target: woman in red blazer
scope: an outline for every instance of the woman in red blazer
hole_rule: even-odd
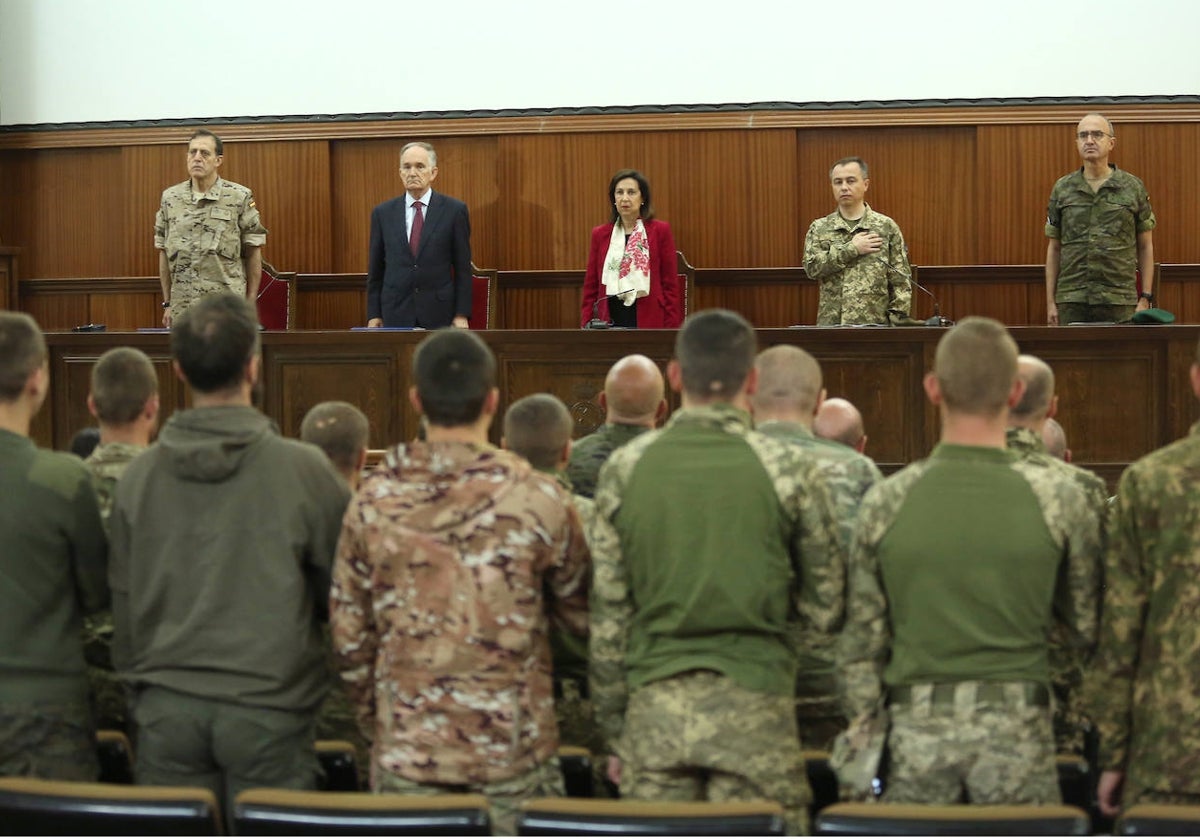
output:
[[[623,168],[610,179],[608,196],[612,207],[611,223],[593,228],[582,297],[581,327],[592,321],[594,305],[596,318],[613,326],[636,328],[677,328],[682,324],[681,297],[675,245],[669,224],[654,219],[649,182],[639,171]]]

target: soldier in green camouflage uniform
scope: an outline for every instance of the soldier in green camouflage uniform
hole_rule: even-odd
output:
[[[239,184],[221,179],[217,173],[223,159],[223,142],[214,134],[201,128],[193,134],[188,147],[189,180],[164,190],[156,217],[154,243],[160,253],[159,270],[164,310],[163,325],[168,326],[199,298],[212,293],[231,291],[255,302],[261,277],[262,266],[260,247],[265,244],[268,231],[263,227],[251,190]]]
[[[755,366],[758,376],[758,387],[751,399],[757,430],[763,434],[795,445],[815,461],[827,484],[836,513],[843,544],[848,547],[863,495],[883,476],[874,462],[847,446],[817,438],[812,431],[814,417],[824,398],[820,365],[810,354],[796,347],[779,345],[759,353]],[[795,640],[799,666],[796,691],[796,714],[802,744],[809,748],[829,750],[836,735],[846,728],[848,722],[843,712],[835,672],[837,635],[815,631]]]
[[[1195,620],[1200,608],[1200,500],[1194,479],[1200,467],[1200,424],[1195,425],[1188,436],[1141,459],[1128,468],[1120,481],[1106,559],[1106,585],[1099,649],[1092,668],[1085,679],[1085,693],[1100,736],[1100,807],[1108,815],[1141,802],[1200,804],[1200,740],[1195,723],[1200,702],[1200,627]],[[1192,390],[1200,399],[1200,348],[1190,373]]]
[[[1020,460],[1004,448],[1008,409],[1020,398],[1016,345],[997,321],[968,317],[938,342],[934,373],[926,376],[925,389],[942,416],[942,441],[930,456],[875,485],[862,502],[851,555],[848,615],[839,657],[850,717],[876,710],[885,691],[892,723],[885,797],[896,802],[955,803],[964,795],[977,804],[1060,802],[1050,713],[1047,631],[1054,613],[1073,633],[1073,642],[1084,649],[1095,640],[1100,535],[1079,485],[1048,467]]]
[[[552,626],[550,638],[553,666],[556,721],[561,745],[584,747],[592,753],[593,791],[605,795],[603,756],[606,746],[596,727],[593,708],[588,689],[588,637]],[[504,418],[503,446],[524,458],[539,472],[552,476],[565,491],[572,492],[572,485],[564,470],[572,449],[570,436],[574,425],[569,410],[556,396],[543,393],[520,398],[509,407]],[[585,527],[594,514],[594,500],[573,493],[572,501]]]
[[[1042,360],[1031,355],[1021,355],[1018,361],[1018,375],[1025,384],[1025,391],[1020,401],[1010,412],[1010,425],[1006,433],[1006,446],[1021,459],[1054,470],[1078,484],[1088,502],[1087,514],[1101,533],[1107,514],[1107,486],[1096,474],[1053,457],[1047,452],[1043,440],[1043,428],[1057,408],[1053,370]],[[1050,628],[1049,660],[1054,703],[1054,734],[1058,752],[1079,755],[1084,753],[1084,733],[1091,725],[1081,706],[1080,689],[1085,664],[1079,657],[1079,651],[1068,643],[1070,632],[1056,621]],[[1097,582],[1103,577],[1097,568]]]
[[[832,188],[838,210],[812,223],[805,238],[804,267],[809,278],[819,283],[818,326],[850,324],[888,324],[898,318],[907,318],[911,304],[911,271],[902,234],[897,224],[890,218],[873,210],[864,200],[869,182],[867,166],[860,158],[846,158],[835,163],[830,172]]]
[[[1111,122],[1099,114],[1088,114],[1077,125],[1077,146],[1084,166],[1056,181],[1049,199],[1045,232],[1049,240],[1046,265],[1046,289],[1049,324],[1095,321],[1128,321],[1137,309],[1147,308],[1153,303],[1154,267],[1152,232],[1157,223],[1145,187],[1139,179],[1109,163],[1109,155],[1116,142]],[[1139,298],[1134,273],[1140,272],[1142,292]]]
[[[602,470],[589,536],[594,566],[590,662],[592,697],[600,730],[619,755],[621,796],[643,799],[720,801],[767,798],[783,804],[791,831],[805,831],[810,794],[800,750],[794,707],[796,663],[792,642],[797,632],[835,631],[843,618],[844,555],[828,490],[815,462],[798,448],[751,430],[748,409],[754,382],[754,330],[739,315],[723,310],[706,310],[690,317],[680,331],[668,373],[673,389],[681,391],[683,406],[661,431],[646,433],[614,452]]]
[[[478,791],[491,799],[494,828],[506,834],[515,831],[514,809],[523,797],[562,795],[548,637],[551,619],[579,635],[587,632],[588,551],[580,521],[567,492],[520,457],[489,446],[486,435],[497,405],[494,356],[473,332],[442,329],[420,344],[414,361],[415,403],[427,420],[427,441],[396,446],[364,481],[345,515],[331,594],[331,629],[340,671],[364,731],[372,733],[371,789],[415,793]]]
[[[0,542],[4,547],[0,559],[0,697],[0,776],[26,776],[77,781],[95,781],[98,774],[95,738],[88,701],[85,665],[80,637],[82,616],[109,604],[105,535],[88,472],[76,456],[39,449],[29,437],[30,425],[50,390],[46,346],[38,325],[26,313],[0,312]]]
[[[601,407],[606,413],[606,423],[601,429],[579,440],[573,445],[567,468],[567,475],[576,493],[589,499],[594,497],[599,471],[613,450],[654,427],[667,415],[662,374],[656,364],[644,355],[634,354],[622,358],[610,368],[600,400]]]
[[[117,482],[130,462],[147,449],[157,427],[159,408],[159,384],[153,364],[143,351],[120,346],[103,353],[91,370],[88,407],[99,423],[100,444],[84,462],[91,472],[103,520],[107,528]],[[111,612],[105,611],[84,618],[84,653],[88,666],[89,690],[97,728],[131,732],[126,691],[114,672],[111,655],[113,629]]]

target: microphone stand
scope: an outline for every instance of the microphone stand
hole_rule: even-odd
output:
[[[635,290],[631,289],[614,294],[598,297],[594,303],[592,309],[592,317],[584,327],[584,329],[591,330],[598,330],[609,329],[613,327],[613,322],[598,318],[598,307],[600,302],[614,299]]]
[[[939,301],[933,293],[920,284],[911,274],[907,278],[911,284],[928,296],[933,301],[934,315],[922,322],[918,322],[910,317],[902,326],[919,325],[935,327],[948,327],[953,326],[955,322],[941,314]],[[904,274],[877,255],[873,255],[873,259],[885,267],[889,271],[904,278]],[[905,249],[905,255],[907,260],[908,253],[906,244]]]

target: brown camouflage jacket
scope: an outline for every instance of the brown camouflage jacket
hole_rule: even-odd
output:
[[[331,631],[338,667],[363,729],[372,736],[376,766],[419,783],[481,784],[515,777],[553,756],[558,746],[548,638],[550,615],[565,629],[586,634],[590,561],[580,521],[569,496],[551,476],[537,473],[521,457],[485,445],[416,442],[394,448],[364,481],[346,513],[334,571],[331,595]]]

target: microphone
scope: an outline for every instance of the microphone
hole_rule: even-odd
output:
[[[598,318],[598,307],[600,302],[618,298],[625,294],[636,291],[634,288],[617,293],[603,296],[597,298],[592,307],[592,318],[584,327],[584,329],[592,330],[609,329],[613,326],[612,322]]]
[[[933,301],[934,315],[923,321],[918,321],[910,317],[903,320],[897,325],[906,326],[914,326],[918,325],[940,327],[946,327],[953,326],[956,322],[941,315],[939,301],[933,293],[918,282],[911,274],[907,278],[911,284],[928,296]],[[878,256],[873,254],[872,258],[892,273],[904,277],[903,273]],[[906,242],[904,248],[906,260],[908,259],[908,247]]]

